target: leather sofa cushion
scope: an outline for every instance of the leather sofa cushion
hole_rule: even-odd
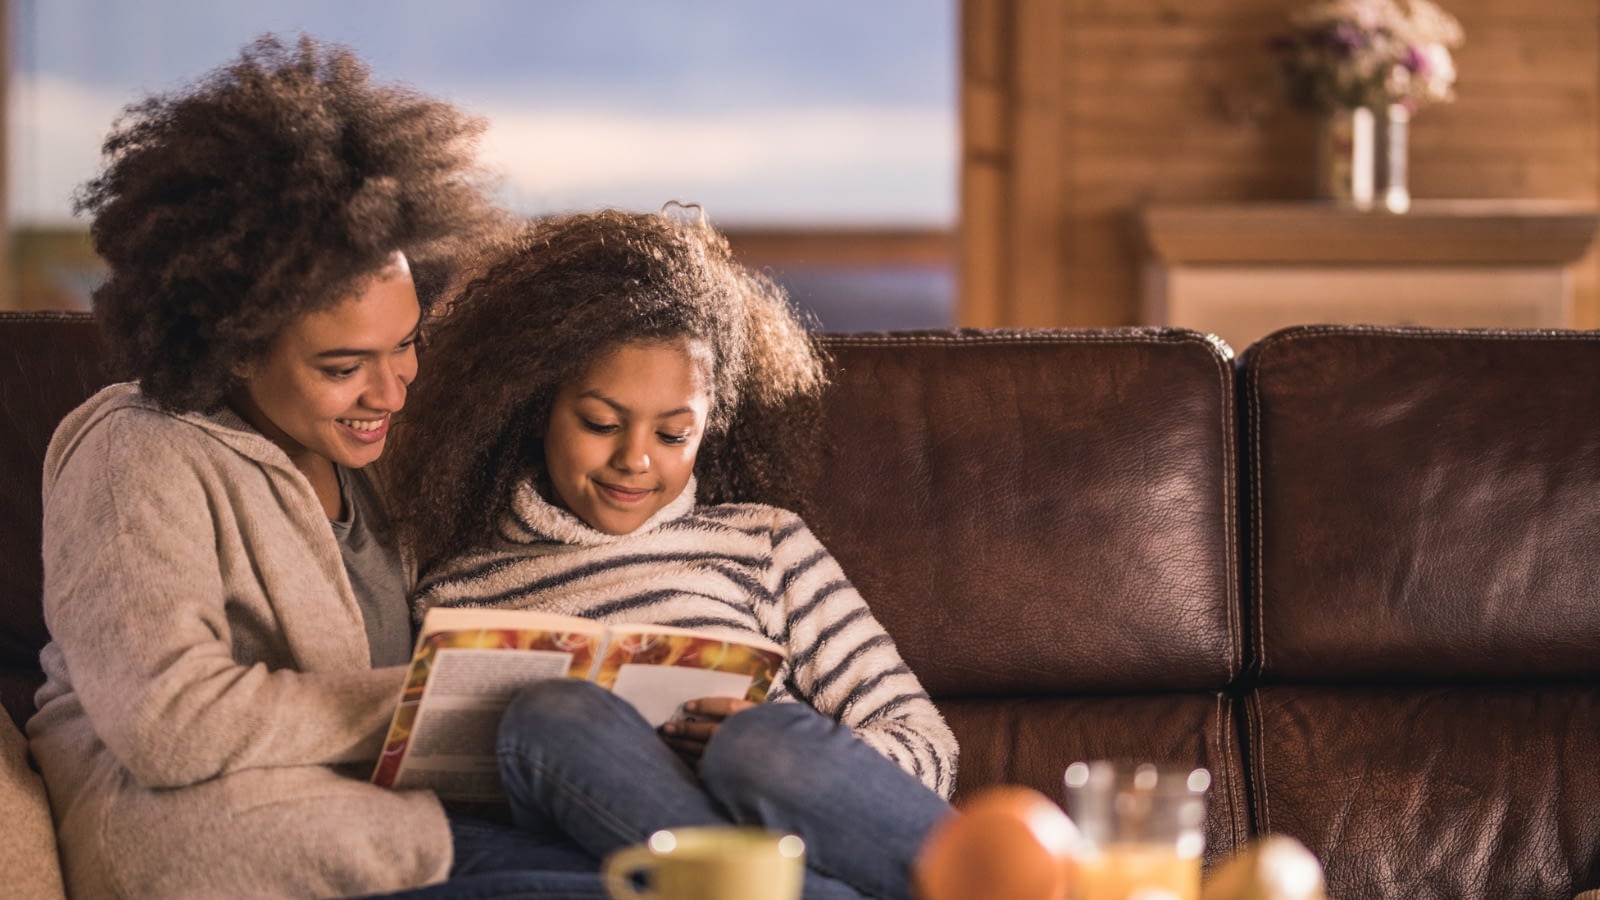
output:
[[[1222,690],[1241,665],[1234,550],[1235,458],[1231,360],[1199,333],[1174,330],[1115,329],[1100,331],[1006,332],[835,336],[827,342],[838,369],[826,401],[824,457],[813,524],[935,698]]]
[[[1285,834],[1303,841],[1325,864],[1330,897],[1564,898],[1600,882],[1600,690],[1592,684],[1532,688],[1442,687],[1264,687],[1247,700],[1247,715],[1258,831]]]
[[[1064,801],[1063,773],[1067,765],[1079,760],[1114,759],[1205,766],[1213,778],[1207,797],[1206,860],[1209,865],[1235,854],[1250,837],[1248,789],[1239,744],[1234,701],[1224,694],[1161,694],[1124,696],[1006,699],[945,699],[939,703],[962,748],[957,797],[980,786],[1000,783],[1028,785],[1060,803]]]
[[[1241,385],[1253,503],[1246,524],[1254,657],[1266,681],[1331,682],[1600,679],[1600,334],[1581,332],[1461,332],[1349,326],[1293,328],[1271,335],[1245,352]]]

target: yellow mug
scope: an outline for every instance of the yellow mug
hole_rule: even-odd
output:
[[[654,832],[645,844],[622,848],[606,858],[601,871],[608,892],[614,900],[799,900],[805,869],[804,843],[798,836],[749,827],[726,826],[681,828]],[[644,876],[649,886],[644,891],[634,887],[635,876]]]

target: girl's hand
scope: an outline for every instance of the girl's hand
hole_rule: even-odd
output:
[[[721,697],[713,697],[688,701],[684,706],[685,715],[665,723],[660,730],[663,740],[692,767],[696,766],[706,746],[724,720],[738,712],[757,705],[749,700]]]

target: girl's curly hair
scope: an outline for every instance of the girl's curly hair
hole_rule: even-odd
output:
[[[330,307],[356,292],[400,250],[410,259],[424,307],[447,276],[451,259],[476,237],[494,231],[504,221],[485,198],[486,178],[474,163],[474,144],[485,125],[451,106],[399,86],[378,86],[351,50],[303,36],[292,49],[270,34],[248,45],[237,59],[185,89],[126,106],[102,147],[104,168],[75,195],[75,210],[93,215],[91,236],[110,269],[109,279],[94,292],[94,304],[114,363],[124,376],[140,378],[144,392],[171,409],[211,410],[221,404],[233,382],[232,367],[261,356],[281,327],[303,315]]]
[[[604,211],[546,219],[483,256],[428,331],[424,366],[411,391],[405,422],[397,423],[387,464],[400,508],[396,512],[400,539],[424,567],[491,542],[516,482],[529,476],[548,493],[543,440],[556,392],[607,353],[628,342],[689,339],[706,348],[712,404],[695,468],[700,502],[764,502],[802,511],[825,373],[822,353],[776,283],[736,262],[725,239],[708,224],[661,215]]]

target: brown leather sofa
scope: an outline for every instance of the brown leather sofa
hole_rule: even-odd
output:
[[[1207,336],[1180,330],[995,331],[829,336],[837,367],[813,521],[945,712],[964,747],[958,793],[1005,781],[1059,796],[1062,770],[1075,759],[1120,758],[1203,765],[1212,771],[1207,857],[1213,863],[1264,832],[1296,836],[1323,861],[1333,897],[1566,898],[1600,883],[1600,334],[1318,327],[1278,332],[1236,359]],[[31,714],[40,645],[39,476],[43,448],[58,418],[103,382],[91,324],[76,314],[0,314],[0,663],[0,698],[17,724]]]

